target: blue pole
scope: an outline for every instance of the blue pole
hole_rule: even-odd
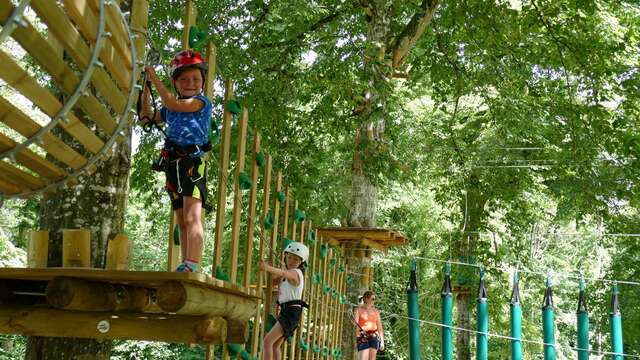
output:
[[[452,331],[452,318],[453,300],[450,275],[450,263],[445,263],[445,275],[444,282],[441,293],[442,312],[441,315],[443,327],[442,328],[442,360],[453,360]]]
[[[514,271],[512,293],[510,302],[511,328],[511,337],[514,338],[511,342],[511,360],[523,360],[523,352],[521,338],[522,340],[522,313],[521,300],[519,290],[519,285],[518,272]]]

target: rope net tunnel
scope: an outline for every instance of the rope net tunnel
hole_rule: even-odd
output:
[[[114,144],[127,138],[126,130],[130,121],[136,83],[139,70],[136,38],[117,2],[100,0],[77,1],[37,1],[21,0],[15,7],[10,0],[0,2],[0,113],[0,199],[28,196],[62,186],[72,185],[79,176],[95,172],[98,162],[109,157]],[[132,26],[137,22],[146,25],[146,12],[134,9],[131,16]]]

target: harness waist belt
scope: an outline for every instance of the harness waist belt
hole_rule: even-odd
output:
[[[308,304],[302,300],[292,300],[281,304],[278,302],[277,302],[281,307],[296,306],[301,306],[301,307],[309,309],[309,304]]]

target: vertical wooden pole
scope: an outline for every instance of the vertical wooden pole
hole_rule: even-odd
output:
[[[292,358],[298,359],[302,359],[302,350],[300,346],[296,349],[294,343],[301,343],[301,339],[303,338],[303,334],[306,330],[305,324],[309,316],[308,313],[306,317],[304,309],[301,316],[300,324],[297,330],[297,334],[295,338],[292,342],[291,350]],[[309,295],[311,292],[309,284],[309,271],[310,257],[307,264],[307,270],[304,275],[304,293],[303,297],[308,300],[310,297]],[[299,237],[296,237],[297,241],[305,244],[304,237],[305,230],[307,227],[307,222],[303,220],[300,224],[300,228]]]
[[[261,223],[259,253],[258,260],[263,262],[265,255],[265,250],[268,245],[266,236],[267,232],[265,228],[265,219],[269,213],[270,193],[270,186],[272,167],[272,159],[270,155],[266,155],[266,165],[264,179],[264,188],[262,209],[261,218]],[[254,319],[253,340],[251,353],[252,357],[257,357],[258,347],[264,335],[264,327],[266,323],[263,320],[261,323],[261,304],[265,301],[259,301],[256,310]],[[257,278],[257,287],[258,295],[261,299],[265,299],[265,292],[262,291],[265,284],[264,277],[264,272],[260,271]],[[264,306],[264,312],[267,313],[267,308]],[[259,140],[259,133],[256,138]]]
[[[129,238],[124,234],[118,234],[108,242],[107,251],[107,255],[105,269],[108,270],[128,270],[130,261],[130,245]]]
[[[184,21],[184,25],[182,37],[182,48],[186,50],[186,49],[190,49],[189,42],[189,33],[191,26],[194,26],[197,15],[197,10],[195,6],[191,0],[187,0],[185,8],[184,16],[183,21]]]
[[[209,42],[205,51],[205,58],[208,64],[206,80],[204,87],[204,93],[207,98],[212,99],[214,95],[214,84],[216,76],[217,60],[217,48],[213,42]]]
[[[282,250],[284,250],[284,241],[288,238],[289,210],[289,205],[294,202],[290,201],[291,194],[290,189],[291,188],[287,187],[285,193],[286,193],[286,197],[283,218],[283,225],[280,245]],[[287,359],[289,347],[285,344],[282,351],[282,358],[283,360]],[[284,258],[284,254],[280,251],[280,264],[284,264],[285,259]]]
[[[221,264],[224,233],[224,223],[228,177],[229,157],[229,153],[231,138],[231,119],[232,115],[227,108],[226,104],[228,100],[233,99],[233,84],[228,78],[225,82],[225,103],[223,115],[223,120],[220,151],[220,163],[218,181],[216,216],[214,245],[213,272],[214,277],[217,269]]]
[[[47,268],[48,257],[49,230],[32,230],[28,248],[27,264],[28,268]]]
[[[328,300],[328,295],[324,293],[324,284],[330,284],[330,280],[328,268],[328,260],[330,256],[330,252],[327,252],[323,259],[322,268],[323,266],[322,277],[323,279],[321,289],[321,301],[322,303],[320,317],[320,338],[318,342],[318,346],[322,349],[318,357],[318,358],[322,358],[322,350],[325,343],[327,331],[327,322]]]
[[[312,357],[313,351],[313,346],[316,341],[319,330],[317,319],[318,309],[320,305],[318,300],[318,292],[319,284],[314,284],[313,279],[315,275],[319,270],[320,263],[318,253],[318,247],[319,239],[313,244],[312,261],[309,271],[311,280],[310,281],[310,296],[309,296],[311,307],[306,326],[306,341],[309,345],[309,349],[305,354],[304,359],[308,360]],[[317,239],[317,230],[313,230],[312,224],[310,224],[310,228],[315,234]]]
[[[259,168],[255,159],[260,150],[260,134],[256,133],[254,137],[253,147],[252,168],[251,172],[252,186],[250,190],[249,201],[249,211],[247,225],[247,238],[245,252],[245,262],[244,269],[243,286],[248,289],[251,283],[252,263],[254,241],[256,206],[258,180],[259,172]]]
[[[269,253],[269,263],[275,265],[274,262],[276,254],[275,252],[277,244],[278,224],[279,220],[280,202],[277,194],[282,190],[282,173],[278,172],[276,179],[276,195],[274,198],[274,215],[273,213],[274,223],[273,228],[271,233],[271,237]],[[273,307],[273,293],[272,288],[273,278],[271,274],[267,274],[267,290],[265,296],[264,319],[263,324],[266,324]]]
[[[231,250],[230,253],[230,268],[229,270],[230,278],[231,283],[237,283],[238,271],[239,245],[240,229],[240,223],[242,212],[242,199],[243,195],[240,186],[240,175],[244,170],[246,143],[248,120],[248,111],[245,107],[242,112],[239,124],[238,133],[238,144],[234,187],[234,202],[232,216]]]
[[[91,239],[91,234],[90,230],[84,229],[63,229],[63,267],[82,267],[87,268],[91,266],[90,259],[91,249],[90,251]]]

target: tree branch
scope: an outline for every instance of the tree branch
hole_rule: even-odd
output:
[[[415,14],[396,40],[390,50],[392,57],[392,65],[393,69],[398,69],[405,60],[408,53],[422,35],[424,32],[427,26],[431,21],[438,4],[438,0],[423,0],[419,10]]]

